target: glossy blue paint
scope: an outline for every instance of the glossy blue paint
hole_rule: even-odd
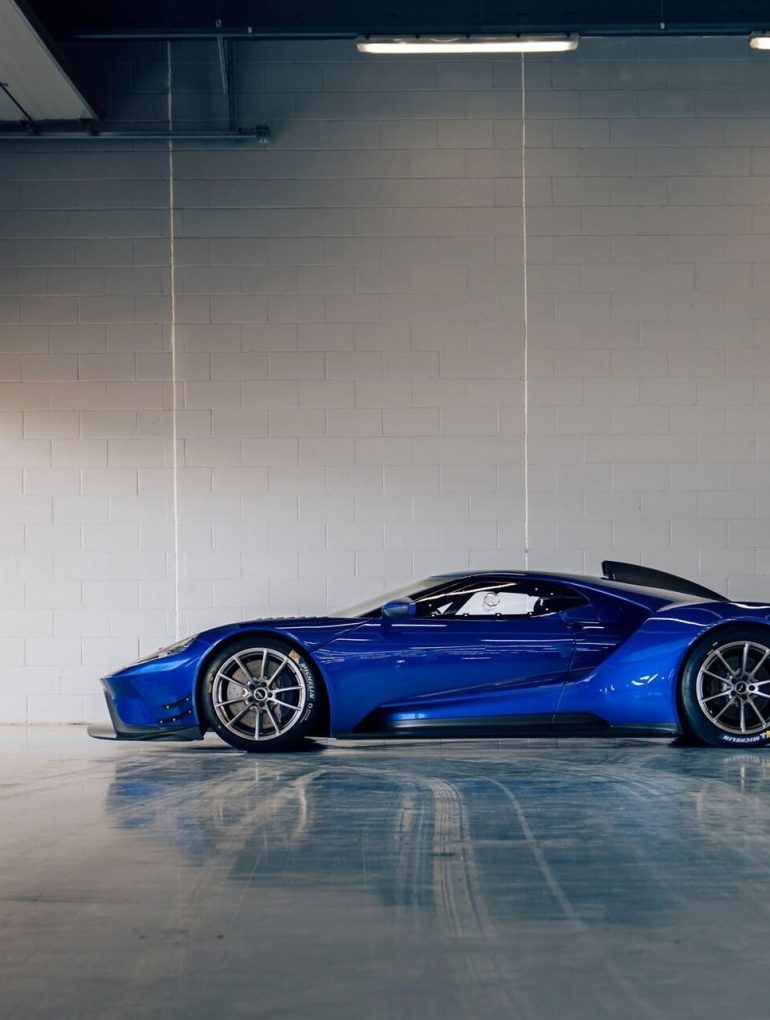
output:
[[[377,715],[377,721],[406,730],[405,724],[448,722],[467,721],[469,725],[493,717],[509,721],[514,718],[523,726],[530,722],[539,727],[543,718],[551,718],[555,713],[563,687],[563,682],[535,686],[528,684],[513,688],[509,686],[488,688],[472,693],[464,692],[438,697],[427,697],[423,699],[408,699],[402,702],[386,703]]]
[[[619,726],[651,724],[676,726],[678,722],[677,681],[689,648],[708,631],[726,623],[742,622],[767,625],[770,615],[770,606],[720,602],[696,603],[666,606],[647,618],[617,651],[594,669],[566,683],[557,713],[586,712],[593,713],[610,724]]]
[[[390,600],[382,606],[381,613],[382,616],[392,620],[405,619],[410,619],[415,617],[417,607],[415,602],[410,598],[399,598]]]
[[[201,672],[209,655],[228,641],[248,633],[273,635],[290,641],[311,652],[319,645],[358,625],[360,621],[331,618],[267,621],[252,621],[218,627],[201,633],[187,650],[181,653],[143,661],[129,666],[102,680],[102,685],[120,719],[130,727],[159,727],[168,732],[202,724],[196,702],[195,693]],[[173,706],[186,697],[190,697],[189,711],[184,718],[177,718]]]
[[[511,714],[521,710],[533,699],[521,698],[521,687],[548,688],[539,695],[537,712],[554,712],[572,659],[574,640],[572,632],[559,613],[539,618],[441,619],[415,619],[402,622],[370,620],[317,650],[315,658],[328,678],[334,693],[333,730],[337,733],[351,733],[367,721],[367,717],[385,703],[415,701],[421,711],[437,714],[448,700],[462,700],[470,717],[490,714],[490,692],[498,705],[501,699]]]
[[[304,618],[245,622],[219,627],[200,634],[184,652],[134,664],[102,680],[119,725],[171,734],[200,725],[195,693],[209,654],[233,638],[248,634],[276,636],[303,649],[319,669],[329,695],[332,734],[343,735],[409,722],[439,723],[455,720],[536,719],[591,715],[613,726],[678,726],[676,684],[688,648],[708,630],[730,621],[770,623],[770,605],[708,601],[594,578],[511,572],[507,577],[559,581],[585,600],[566,611],[523,617]]]
[[[209,651],[210,643],[200,635],[185,652],[133,664],[102,680],[103,688],[120,720],[128,727],[160,727],[171,731],[183,725],[178,721],[168,724],[163,724],[163,719],[172,717],[177,714],[172,707],[190,695],[193,689],[199,663]],[[186,725],[198,725],[197,714],[194,710],[186,721]]]

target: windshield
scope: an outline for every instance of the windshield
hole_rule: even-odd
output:
[[[418,581],[412,581],[392,591],[380,594],[349,607],[329,613],[330,617],[351,618],[358,618],[373,614],[389,601],[400,598],[414,598],[421,593],[451,579],[452,575],[437,575]]]

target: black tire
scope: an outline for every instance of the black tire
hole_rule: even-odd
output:
[[[722,628],[704,637],[693,646],[683,668],[680,691],[681,710],[686,731],[703,743],[717,747],[761,748],[770,745],[770,629],[752,625],[737,624]]]
[[[295,750],[316,727],[323,698],[322,686],[307,657],[279,639],[253,634],[228,642],[209,662],[201,681],[201,708],[208,725],[231,746],[251,753],[275,753]]]

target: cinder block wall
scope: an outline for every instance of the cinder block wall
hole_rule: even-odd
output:
[[[578,54],[525,60],[516,59],[390,59],[358,56],[349,43],[244,44],[237,49],[236,114],[240,125],[270,124],[271,147],[176,144],[173,157],[158,143],[3,144],[0,154],[0,721],[73,721],[102,716],[97,676],[185,632],[227,619],[321,611],[431,571],[502,566],[597,571],[602,557],[628,558],[683,572],[743,598],[769,595],[770,299],[770,61],[738,40],[585,40]],[[167,112],[165,50],[155,45],[106,46],[88,53],[116,125],[158,127]],[[228,112],[213,47],[173,46],[174,127],[222,129]]]

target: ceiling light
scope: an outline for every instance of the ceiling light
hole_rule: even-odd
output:
[[[754,49],[761,50],[770,50],[770,33],[766,32],[754,32],[749,37],[749,46]]]
[[[361,52],[380,54],[456,54],[479,53],[544,53],[563,52],[577,49],[579,37],[575,35],[524,36],[518,35],[497,35],[493,36],[449,36],[359,37],[356,48]]]

